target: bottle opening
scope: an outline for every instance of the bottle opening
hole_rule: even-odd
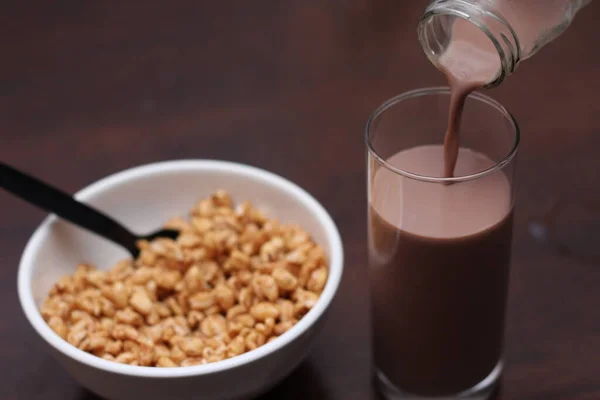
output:
[[[508,74],[512,73],[519,59],[519,48],[517,38],[509,24],[500,16],[472,6],[468,9],[453,9],[446,6],[441,8],[434,3],[427,11],[421,20],[418,30],[420,43],[429,60],[439,69],[447,75],[459,79],[468,79],[485,87],[497,86]]]

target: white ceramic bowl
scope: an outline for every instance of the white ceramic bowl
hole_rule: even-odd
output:
[[[330,265],[330,274],[325,288],[316,306],[290,330],[274,341],[242,355],[212,364],[174,368],[155,368],[124,365],[99,358],[73,347],[52,331],[41,317],[39,308],[53,284],[63,275],[72,273],[77,264],[84,261],[93,263],[100,268],[108,268],[128,254],[117,246],[53,216],[47,218],[29,240],[21,260],[18,276],[18,294],[26,317],[60,363],[83,386],[109,400],[241,399],[254,397],[266,391],[291,372],[304,358],[322,325],[329,306],[339,286],[343,268],[343,251],[339,232],[325,209],[308,193],[294,184],[276,175],[253,167],[228,162],[191,160],[156,163],[127,170],[105,178],[77,193],[76,198],[106,212],[136,232],[149,232],[158,228],[171,216],[185,216],[194,203],[219,188],[229,191],[235,200],[248,200],[282,222],[296,222],[306,229],[328,254]]]

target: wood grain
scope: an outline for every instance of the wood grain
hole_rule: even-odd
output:
[[[122,169],[158,160],[192,158],[226,159],[265,168],[293,180],[309,191],[330,210],[343,235],[347,262],[345,275],[327,326],[307,360],[264,399],[316,399],[331,400],[376,399],[370,384],[369,312],[366,279],[365,162],[363,127],[370,112],[380,103],[401,91],[444,83],[440,74],[426,61],[416,40],[415,25],[426,3],[389,0],[222,1],[120,2],[85,2],[64,0],[55,2],[13,2],[4,5],[0,21],[0,159],[71,191]],[[498,89],[490,93],[513,111],[520,123],[523,136],[507,335],[506,370],[498,400],[590,400],[600,398],[600,294],[600,266],[578,263],[535,242],[527,233],[527,222],[555,195],[576,203],[581,197],[600,205],[600,188],[596,174],[600,167],[600,107],[597,84],[600,54],[597,50],[597,21],[600,16],[600,4],[595,2],[584,10],[566,34],[526,63]],[[97,398],[78,386],[46,352],[22,314],[16,295],[16,270],[24,244],[44,214],[1,191],[0,196],[0,368],[0,399],[89,400]],[[588,236],[600,239],[600,234],[592,229]]]

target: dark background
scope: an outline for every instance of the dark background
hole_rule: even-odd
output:
[[[343,235],[347,262],[345,275],[328,324],[305,363],[264,399],[375,399],[370,383],[370,351],[366,278],[365,172],[364,125],[370,112],[384,100],[406,90],[445,83],[440,74],[425,58],[417,42],[415,25],[427,2],[394,0],[214,1],[153,1],[89,2],[66,1],[3,3],[0,14],[0,154],[2,160],[72,192],[110,173],[141,164],[166,159],[201,158],[232,160],[271,170],[305,187],[331,212]],[[523,139],[520,155],[517,212],[507,334],[507,364],[501,400],[591,400],[600,398],[600,268],[594,259],[575,260],[534,241],[527,232],[528,222],[557,196],[570,206],[557,227],[564,240],[589,255],[600,245],[600,187],[596,173],[600,168],[600,118],[598,25],[600,5],[597,1],[582,12],[567,33],[525,63],[501,87],[487,93],[503,102],[515,115],[521,126]],[[16,295],[16,272],[22,248],[45,214],[0,191],[0,399],[88,400],[96,398],[78,386],[47,354],[23,316]]]

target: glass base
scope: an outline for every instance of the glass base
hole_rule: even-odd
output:
[[[476,385],[469,389],[454,395],[434,396],[421,396],[405,392],[391,383],[385,375],[376,368],[374,380],[376,388],[381,395],[383,399],[388,400],[458,400],[462,399],[475,400],[487,400],[493,394],[503,369],[503,364],[501,360],[488,376]]]

